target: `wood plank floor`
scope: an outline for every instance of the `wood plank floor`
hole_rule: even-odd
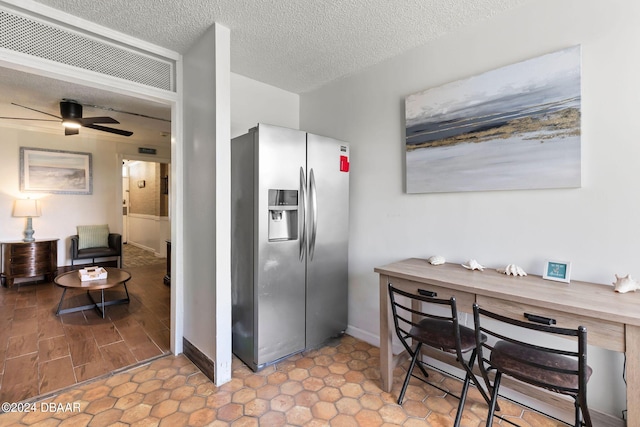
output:
[[[16,402],[60,389],[169,352],[170,302],[170,288],[164,285],[165,264],[159,264],[127,268],[133,277],[127,284],[131,299],[129,304],[107,306],[105,320],[94,309],[56,316],[55,312],[63,290],[52,283],[18,286],[0,289],[0,321],[3,327],[0,333],[0,401]],[[85,291],[67,291],[64,307],[89,304]],[[122,298],[125,289],[120,286],[104,293],[106,299]]]

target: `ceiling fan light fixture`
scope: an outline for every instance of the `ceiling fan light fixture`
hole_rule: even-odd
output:
[[[62,125],[66,128],[78,129],[82,126],[81,125],[78,121],[71,119],[66,119],[62,121]]]
[[[29,107],[14,103],[11,104],[41,113],[55,118],[60,120],[65,130],[65,136],[72,135],[78,135],[81,127],[89,128],[95,130],[106,132],[127,137],[133,135],[133,132],[101,125],[103,124],[119,124],[120,122],[111,117],[104,116],[98,117],[83,117],[82,110],[82,105],[73,100],[63,99],[60,103],[60,116],[55,115]],[[41,119],[26,119],[20,118],[0,117],[0,119],[31,120],[43,120]],[[55,121],[49,119],[45,121]]]

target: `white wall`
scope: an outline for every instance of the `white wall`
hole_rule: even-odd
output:
[[[166,257],[167,253],[166,248],[166,241],[170,239],[171,224],[169,217],[163,217],[154,215],[138,214],[132,214],[130,213],[127,218],[129,229],[128,244],[138,247],[145,250],[153,252],[158,257]]]
[[[297,129],[299,129],[299,95],[251,79],[244,76],[231,73],[231,138],[244,134],[251,128],[256,126],[259,122]]]
[[[638,51],[640,3],[631,1],[565,0],[541,0],[532,2],[397,57],[362,72],[301,96],[301,128],[351,142],[349,332],[377,344],[380,325],[370,320],[379,314],[376,266],[409,257],[427,257],[438,253],[454,263],[473,258],[492,268],[515,262],[530,273],[541,274],[546,257],[573,262],[572,279],[611,283],[614,273],[640,276],[638,260],[640,198],[636,187],[640,179],[640,149],[635,130],[640,103],[640,88]],[[477,192],[441,194],[404,194],[404,97],[413,93],[581,43],[582,47],[582,189]],[[590,383],[590,405],[619,417],[624,405],[621,355],[590,348],[590,363],[596,371]]]
[[[17,198],[33,197],[41,200],[42,216],[32,220],[36,239],[47,238],[59,238],[58,247],[58,266],[70,265],[70,236],[76,234],[76,225],[102,224],[107,223],[111,232],[122,233],[121,202],[120,198],[122,185],[120,155],[131,150],[128,146],[115,143],[111,140],[104,140],[88,132],[83,135],[65,137],[65,135],[10,128],[2,128],[2,141],[0,145],[0,157],[2,161],[2,174],[0,178],[0,240],[22,240],[25,226],[25,218],[12,218],[13,201]],[[26,147],[92,153],[93,173],[93,195],[77,195],[21,193],[19,189],[19,147]]]

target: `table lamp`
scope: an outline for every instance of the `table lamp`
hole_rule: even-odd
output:
[[[34,231],[32,227],[32,217],[39,217],[41,213],[39,204],[37,200],[33,199],[19,199],[15,201],[13,212],[13,217],[27,217],[27,226],[24,232],[25,238],[22,240],[25,242],[32,242],[36,240],[33,237]]]

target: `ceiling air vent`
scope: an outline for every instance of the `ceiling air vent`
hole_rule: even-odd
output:
[[[175,91],[174,82],[174,65],[173,61],[155,57],[85,35],[68,29],[2,10],[0,10],[0,48],[6,49],[111,76],[164,90]]]

